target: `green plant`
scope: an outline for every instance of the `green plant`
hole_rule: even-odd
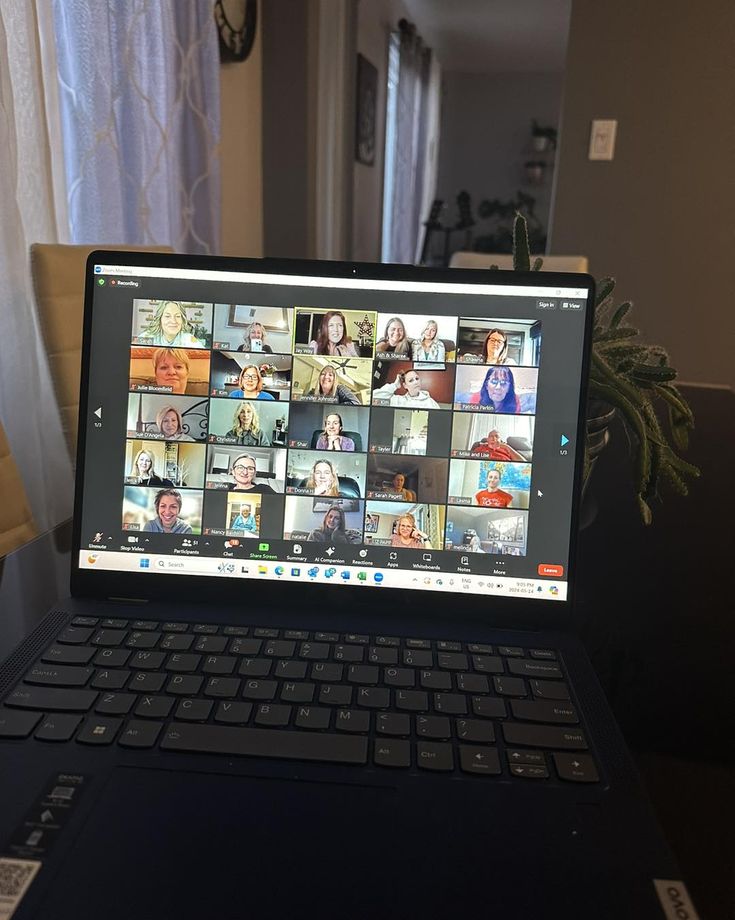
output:
[[[700,474],[698,468],[684,461],[672,446],[656,414],[656,403],[662,401],[666,404],[670,435],[676,450],[686,450],[690,430],[694,428],[694,416],[688,404],[674,384],[678,372],[670,366],[668,354],[662,346],[646,344],[638,340],[639,330],[624,322],[632,306],[628,301],[615,306],[613,302],[614,278],[603,278],[596,285],[595,315],[589,383],[589,398],[600,400],[617,410],[635,447],[635,469],[636,497],[643,521],[647,524],[652,522],[651,500],[660,495],[660,486],[664,481],[682,496],[688,495],[686,477],[697,478]],[[517,271],[540,270],[544,261],[540,256],[531,264],[526,218],[517,211],[513,228],[513,265]],[[589,459],[586,455],[584,473],[585,480],[590,472]]]

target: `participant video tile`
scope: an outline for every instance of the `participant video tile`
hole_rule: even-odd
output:
[[[133,299],[132,344],[147,346],[181,348],[210,348],[212,340],[212,325],[213,305],[210,303]]]
[[[498,555],[509,555],[526,556],[528,517],[528,511],[469,508],[450,506],[447,510],[447,515],[445,549],[467,554],[478,553]]]
[[[376,357],[389,360],[393,359],[435,363],[454,362],[456,353],[457,318],[449,316],[434,316],[408,314],[396,315],[388,313],[379,313],[377,318],[379,337],[376,347]]]
[[[374,362],[372,401],[374,405],[396,408],[429,409],[451,409],[454,393],[454,365],[427,365],[406,361],[380,359]]]
[[[536,404],[538,369],[525,367],[463,365],[457,366],[456,392],[454,409],[505,414],[536,414]]]
[[[132,346],[131,353],[129,386],[131,391],[178,395],[198,395],[204,397],[208,395],[210,370],[210,351],[173,348]]]
[[[459,322],[457,362],[463,363],[490,365],[531,366],[538,367],[540,361],[542,324],[540,320],[530,319],[482,319],[475,317],[463,317]]]
[[[471,505],[493,508],[528,508],[530,496],[531,464],[499,461],[453,459],[450,464],[448,504]]]
[[[535,424],[535,417],[469,412],[456,412],[453,418],[451,449],[451,457],[528,462],[533,460],[533,444]]]
[[[348,310],[329,310],[325,308],[295,307],[294,354],[308,354],[335,357],[355,357],[372,358],[375,345],[376,311]]]
[[[206,447],[202,444],[132,439],[126,442],[125,467],[124,480],[126,484],[172,488],[203,488],[204,480]]]
[[[426,503],[444,503],[447,491],[448,459],[399,455],[378,455],[370,454],[368,458],[367,481],[367,498],[388,501],[416,501]]]
[[[365,496],[365,477],[366,455],[349,452],[290,450],[288,458],[288,470],[286,490],[290,494],[359,499]]]
[[[127,423],[127,437],[139,437],[152,440],[183,441],[203,441],[207,434],[209,403],[207,398],[150,394],[146,393],[131,393],[128,400]]]
[[[212,358],[211,396],[266,401],[288,401],[290,396],[292,356],[276,354],[270,355],[213,351]]]
[[[336,497],[306,497],[286,495],[283,538],[290,540],[328,544],[362,544],[364,506],[363,502],[352,499]]]
[[[293,371],[292,400],[339,405],[370,405],[372,361],[358,358],[334,358],[294,356],[293,361]]]
[[[206,477],[206,488],[261,494],[280,493],[285,490],[286,451],[259,447],[233,447],[222,445],[210,445],[208,449]]]
[[[209,418],[209,438],[210,443],[246,446],[273,447],[286,447],[287,441],[290,403],[270,401],[238,400],[224,398],[211,400]]]
[[[216,303],[214,311],[214,348],[226,352],[242,352],[254,355],[291,353],[293,310],[288,307]]]
[[[370,409],[308,402],[293,402],[291,410],[291,425],[288,443],[289,447],[340,452],[365,452],[366,448],[370,421]]]
[[[448,452],[451,418],[449,413],[410,409],[397,409],[373,407],[371,419],[369,452],[379,454],[390,454],[446,457]]]
[[[445,526],[445,506],[411,502],[397,503],[389,502],[367,501],[366,506],[364,528],[364,543],[369,544],[393,547],[397,549],[412,549],[426,553],[432,550],[443,548],[443,538]],[[429,554],[425,561],[432,561]]]
[[[202,491],[165,488],[153,488],[138,486],[125,486],[124,491],[122,515],[122,529],[128,531],[141,531],[147,533],[193,534],[201,534],[202,506]]]

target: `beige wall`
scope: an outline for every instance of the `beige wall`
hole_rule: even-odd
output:
[[[221,128],[220,161],[222,192],[221,237],[221,255],[259,257],[263,255],[262,99],[261,52],[261,24],[259,24],[253,48],[246,62],[221,65]]]
[[[619,297],[635,301],[635,320],[648,340],[666,345],[683,380],[735,385],[735,312],[731,300],[735,243],[733,164],[735,160],[735,4],[730,0],[711,0],[701,8],[685,0],[674,0],[665,7],[636,0],[585,0],[572,8],[555,209],[551,250],[588,254],[591,272],[598,278],[609,274],[617,277]],[[591,162],[587,158],[591,118],[619,119],[615,159],[611,162]]]

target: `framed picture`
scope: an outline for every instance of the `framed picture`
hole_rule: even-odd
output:
[[[355,156],[357,161],[369,166],[373,166],[375,161],[377,96],[377,68],[360,54],[358,54],[357,67],[357,95],[356,118]]]
[[[379,527],[380,515],[375,513],[367,513],[365,517],[365,523],[364,527],[365,533],[377,533]]]

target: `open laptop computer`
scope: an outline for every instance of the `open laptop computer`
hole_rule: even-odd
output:
[[[426,270],[408,267],[97,252],[88,260],[71,592],[5,664],[0,679],[0,915],[21,918],[288,917],[675,917],[686,897],[594,674],[569,626],[584,435],[585,390],[595,288],[590,276]]]

